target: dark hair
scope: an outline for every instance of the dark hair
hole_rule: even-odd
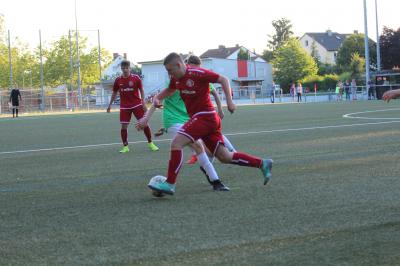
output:
[[[183,62],[183,60],[180,55],[174,52],[172,53],[170,53],[166,58],[165,56],[164,63],[163,61],[164,66],[170,63],[174,60],[180,60],[178,61]]]
[[[187,62],[188,64],[201,65],[201,60],[198,56],[194,55],[190,55],[187,60]]]
[[[126,60],[123,60],[121,63],[121,67],[130,67],[130,61]]]

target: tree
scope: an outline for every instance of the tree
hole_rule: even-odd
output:
[[[365,59],[358,54],[359,53],[354,53],[352,56],[349,68],[351,74],[353,78],[359,79],[362,73],[364,72],[365,68]]]
[[[269,35],[267,36],[271,39],[268,41],[267,47],[269,47],[265,50],[263,52],[262,58],[268,62],[272,61],[274,57],[274,52],[286,42],[293,36],[292,26],[291,21],[285,18],[280,18],[282,19],[272,21],[272,25],[275,29],[275,33],[273,35]]]
[[[365,58],[364,34],[353,34],[346,38],[346,39],[343,43],[338,52],[337,57],[337,64],[342,71],[349,71],[349,67],[352,57],[353,53],[358,53],[361,57]],[[370,63],[375,66],[376,63],[376,43],[369,39],[369,45]]]
[[[245,49],[243,49],[241,48],[238,54],[237,59],[240,60],[248,60],[249,58],[249,52]]]
[[[316,45],[315,41],[313,41],[311,45],[311,54],[310,54],[311,56],[314,60],[318,66],[319,66],[321,62],[320,60],[320,56],[317,48]]]
[[[282,19],[272,21],[272,26],[273,26],[275,30],[275,34],[271,35],[267,35],[272,39],[268,41],[268,47],[274,51],[276,50],[285,43],[291,38],[293,34],[291,21],[285,18],[280,18]]]
[[[382,68],[385,69],[391,69],[395,67],[400,67],[400,28],[396,31],[387,27],[384,27],[382,34],[380,37],[381,54],[382,62]]]
[[[302,80],[308,76],[312,76],[317,74],[317,66],[314,60],[302,47],[299,41],[295,38],[291,38],[275,52],[275,57],[272,62],[274,66],[274,75],[277,82],[279,82],[282,88],[288,88],[290,83]]]

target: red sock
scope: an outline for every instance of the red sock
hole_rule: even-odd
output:
[[[171,184],[175,184],[176,183],[176,179],[183,162],[183,154],[182,150],[171,150],[169,164],[168,169],[168,173],[167,182]]]
[[[144,133],[149,143],[153,141],[152,140],[151,129],[147,126],[148,127],[144,128]]]
[[[121,138],[124,146],[127,146],[128,144],[128,140],[127,142],[128,136],[128,134],[127,129],[121,129]]]
[[[253,156],[248,154],[239,152],[235,152],[233,155],[232,162],[230,163],[235,164],[242,166],[254,167],[258,168],[260,167],[262,163],[262,159],[258,157]]]

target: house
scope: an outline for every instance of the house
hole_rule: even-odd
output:
[[[239,88],[247,89],[254,88],[261,88],[265,89],[270,87],[272,83],[272,66],[264,60],[260,56],[244,47],[237,45],[233,47],[226,47],[221,45],[216,49],[210,49],[200,55],[202,62],[202,67],[208,69],[225,76],[230,80],[235,96],[235,92]],[[146,94],[155,92],[165,87],[169,78],[167,73],[163,65],[163,60],[139,62],[142,66],[143,83]],[[238,55],[241,50],[247,51],[249,56],[248,60],[238,60]],[[188,55],[184,55],[180,55],[185,59]]]
[[[303,48],[311,55],[314,48],[317,53],[321,62],[324,63],[333,65],[336,64],[336,60],[338,51],[341,46],[345,40],[351,34],[341,34],[336,32],[332,32],[330,29],[325,32],[313,33],[306,33],[300,38],[300,42]],[[356,31],[353,33],[357,33]]]

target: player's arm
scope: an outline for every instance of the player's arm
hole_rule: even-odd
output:
[[[400,89],[395,89],[397,90],[391,90],[384,93],[382,97],[384,101],[385,101],[389,102],[392,98],[393,99],[400,97]]]
[[[228,110],[232,113],[235,111],[236,107],[232,100],[231,89],[229,81],[226,77],[220,75],[217,81],[217,83],[221,84],[222,88],[222,89],[224,92],[226,100]]]
[[[109,106],[108,104],[107,112],[110,113],[112,103],[114,102],[117,95],[117,92],[115,91],[113,91],[110,101]]]
[[[22,101],[22,97],[20,91],[18,89],[18,95],[21,101]]]
[[[147,111],[147,107],[145,101],[145,96],[143,87],[141,79],[139,79],[138,82],[138,86],[140,94],[141,100],[142,100],[142,104],[144,111]]]
[[[217,105],[217,107],[218,113],[221,119],[223,119],[224,115],[223,109],[222,108],[222,104],[218,95],[218,94],[215,89],[212,89],[210,92],[211,94],[214,98]]]
[[[174,91],[175,90],[169,89],[171,88],[166,88],[158,94],[153,98],[153,102],[150,108],[151,109],[148,109],[146,113],[142,118],[138,120],[135,127],[139,130],[144,129],[148,124],[148,123],[150,120],[156,109],[157,107],[158,109],[161,105],[162,100],[167,97],[172,95]]]

